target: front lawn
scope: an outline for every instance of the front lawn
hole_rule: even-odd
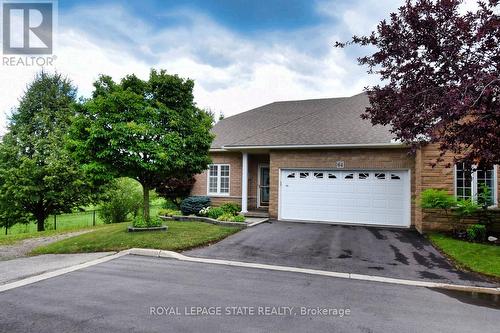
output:
[[[37,248],[30,254],[67,253],[99,252],[108,251],[118,251],[131,248],[150,248],[177,251],[183,250],[209,244],[220,240],[240,230],[239,228],[221,226],[198,222],[184,222],[168,221],[168,232],[138,232],[130,233],[126,231],[129,222],[109,225],[104,226],[97,231],[62,240],[42,247]]]
[[[485,274],[493,277],[500,278],[500,246],[485,244],[473,243],[455,239],[450,236],[438,233],[429,234],[430,241],[438,248],[456,262],[457,265],[473,271]]]
[[[35,231],[33,232],[22,233],[3,235],[5,234],[0,234],[0,246],[9,245],[13,245],[21,241],[28,239],[46,237],[69,233],[76,232],[84,230],[97,229],[105,226],[99,225],[94,227],[76,227],[67,229],[59,230],[47,230],[40,232]]]

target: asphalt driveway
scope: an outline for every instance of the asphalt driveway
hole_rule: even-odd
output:
[[[305,274],[186,262],[169,259],[126,256],[111,261],[22,287],[0,293],[0,332],[51,332],[301,332],[476,332],[498,332],[498,300],[474,298],[418,287],[332,278]],[[318,307],[329,312],[318,312]]]
[[[373,275],[397,278],[459,284],[472,284],[480,286],[496,286],[496,283],[490,282],[475,274],[461,271],[456,269],[422,236],[413,230],[303,223],[276,222],[263,224],[240,232],[212,246],[188,251],[183,253],[190,256],[299,267],[341,272]]]

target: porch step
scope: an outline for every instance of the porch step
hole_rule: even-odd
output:
[[[264,218],[268,218],[269,216],[268,211],[260,210],[258,211],[250,211],[246,213],[242,214],[246,217],[251,217]]]

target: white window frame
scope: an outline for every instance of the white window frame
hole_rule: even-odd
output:
[[[231,169],[230,164],[221,164],[213,163],[215,164],[210,164],[208,169],[207,172],[207,195],[210,196],[228,196],[230,195],[230,191]],[[227,166],[228,170],[229,176],[227,176],[228,180],[228,192],[226,193],[222,193],[221,190],[221,181],[222,177],[221,174],[221,167],[223,166]],[[217,191],[215,192],[210,192],[210,167],[212,166],[216,166],[217,168]]]
[[[493,176],[492,180],[493,184],[492,188],[493,198],[493,204],[488,207],[494,208],[498,207],[498,166],[494,164],[493,169]],[[471,183],[471,197],[474,202],[477,202],[478,189],[477,182],[477,172],[472,172]],[[453,173],[454,184],[453,182],[454,190],[454,195],[457,199],[457,166],[455,163],[453,170],[454,174]],[[474,164],[472,168],[477,168]]]

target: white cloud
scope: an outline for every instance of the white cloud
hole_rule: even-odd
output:
[[[186,11],[166,14],[169,16],[182,16],[186,24],[155,30],[146,23],[126,12],[122,8],[106,6],[99,8],[99,21],[95,19],[96,8],[79,7],[68,15],[59,18],[58,41],[55,53],[57,57],[54,69],[69,76],[78,87],[80,95],[88,96],[92,90],[92,84],[100,73],[108,74],[117,80],[127,74],[133,73],[145,79],[151,67],[160,68],[195,80],[195,98],[199,106],[223,113],[227,116],[267,103],[279,100],[343,96],[359,93],[365,86],[374,82],[375,78],[366,75],[363,68],[357,67],[356,60],[344,50],[333,48],[333,41],[347,38],[353,33],[368,33],[380,18],[373,14],[373,8],[377,8],[377,12],[387,12],[380,8],[380,0],[359,3],[350,9],[341,8],[341,12],[332,12],[332,3],[321,2],[317,9],[327,15],[335,15],[343,20],[340,24],[336,21],[297,31],[268,33],[255,39],[246,38],[231,31],[204,15]],[[39,68],[29,67],[10,67],[0,66],[0,92],[0,110],[8,110],[15,106],[25,87]],[[4,130],[6,122],[5,117],[0,122],[0,134]]]

